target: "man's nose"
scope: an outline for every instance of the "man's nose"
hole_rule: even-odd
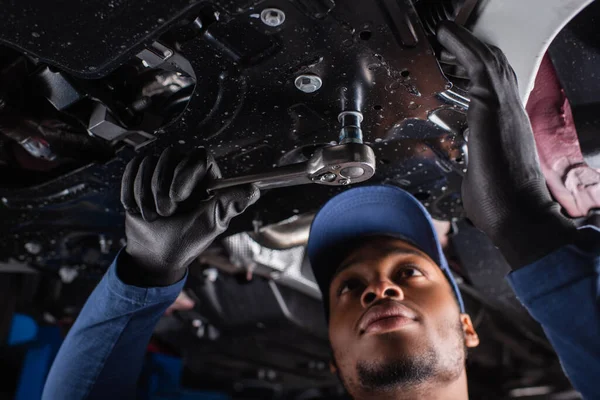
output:
[[[364,307],[368,306],[375,301],[387,298],[395,300],[402,300],[404,297],[402,289],[399,286],[392,282],[383,280],[385,281],[381,281],[375,282],[369,285],[363,293],[361,298],[361,302]]]

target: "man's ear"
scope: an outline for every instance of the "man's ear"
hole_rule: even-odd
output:
[[[460,314],[461,326],[462,324],[465,340],[465,344],[467,348],[473,348],[478,346],[480,342],[477,332],[476,332],[469,315],[464,313]]]

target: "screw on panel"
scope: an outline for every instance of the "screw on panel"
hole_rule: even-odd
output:
[[[99,242],[100,252],[103,254],[108,254],[110,253],[110,249],[112,242],[111,240],[107,240],[106,236],[101,234],[100,236],[99,234]]]
[[[208,268],[203,271],[203,274],[207,280],[211,282],[215,282],[217,280],[219,273],[217,269],[213,268]]]
[[[305,93],[312,93],[320,89],[322,85],[322,81],[321,78],[315,75],[299,75],[295,80],[295,86],[300,90]]]
[[[266,8],[261,13],[261,19],[263,23],[271,27],[277,27],[283,24],[285,20],[285,14],[282,10],[274,8]]]
[[[41,244],[37,242],[31,241],[32,242],[27,242],[24,247],[29,253],[35,255],[39,254],[42,250],[42,246]]]
[[[72,283],[77,277],[78,277],[79,273],[76,269],[68,267],[61,267],[58,272],[59,277],[60,277],[62,282],[66,284]]]
[[[201,320],[197,319],[196,319],[192,321],[192,326],[196,328],[197,328],[203,325],[203,322]]]
[[[205,327],[204,322],[198,319],[196,319],[192,321],[192,325],[195,329],[196,327],[196,336],[200,339],[202,339],[204,337],[205,333]]]

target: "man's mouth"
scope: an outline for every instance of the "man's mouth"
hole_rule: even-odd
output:
[[[406,306],[396,302],[390,301],[378,304],[371,307],[359,320],[358,329],[360,335],[368,333],[374,334],[388,332],[400,329],[416,322],[416,314]]]

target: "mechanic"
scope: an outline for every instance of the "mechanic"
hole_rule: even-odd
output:
[[[331,366],[351,395],[357,399],[468,399],[465,365],[466,348],[477,346],[479,341],[433,229],[431,219],[425,208],[408,193],[391,186],[367,186],[349,190],[331,199],[314,218],[307,251],[323,296],[333,354]],[[508,278],[517,295],[535,319],[541,323],[573,385],[588,399],[600,399],[600,333],[599,284],[600,264],[598,232],[592,228],[576,229],[552,200],[539,166],[532,130],[518,95],[515,75],[502,53],[482,43],[466,30],[452,23],[443,23],[438,30],[438,40],[466,70],[470,79],[468,122],[469,166],[462,187],[464,207],[470,220],[493,240],[514,270]],[[227,189],[207,197],[206,183],[221,176],[217,165],[208,152],[201,148],[184,158],[167,148],[158,160],[151,157],[131,161],[123,176],[122,201],[126,209],[127,247],[121,251],[87,302],[61,348],[48,377],[43,399],[132,399],[148,341],[159,318],[183,288],[189,264],[228,226],[229,221],[257,200],[260,192],[252,185]]]

